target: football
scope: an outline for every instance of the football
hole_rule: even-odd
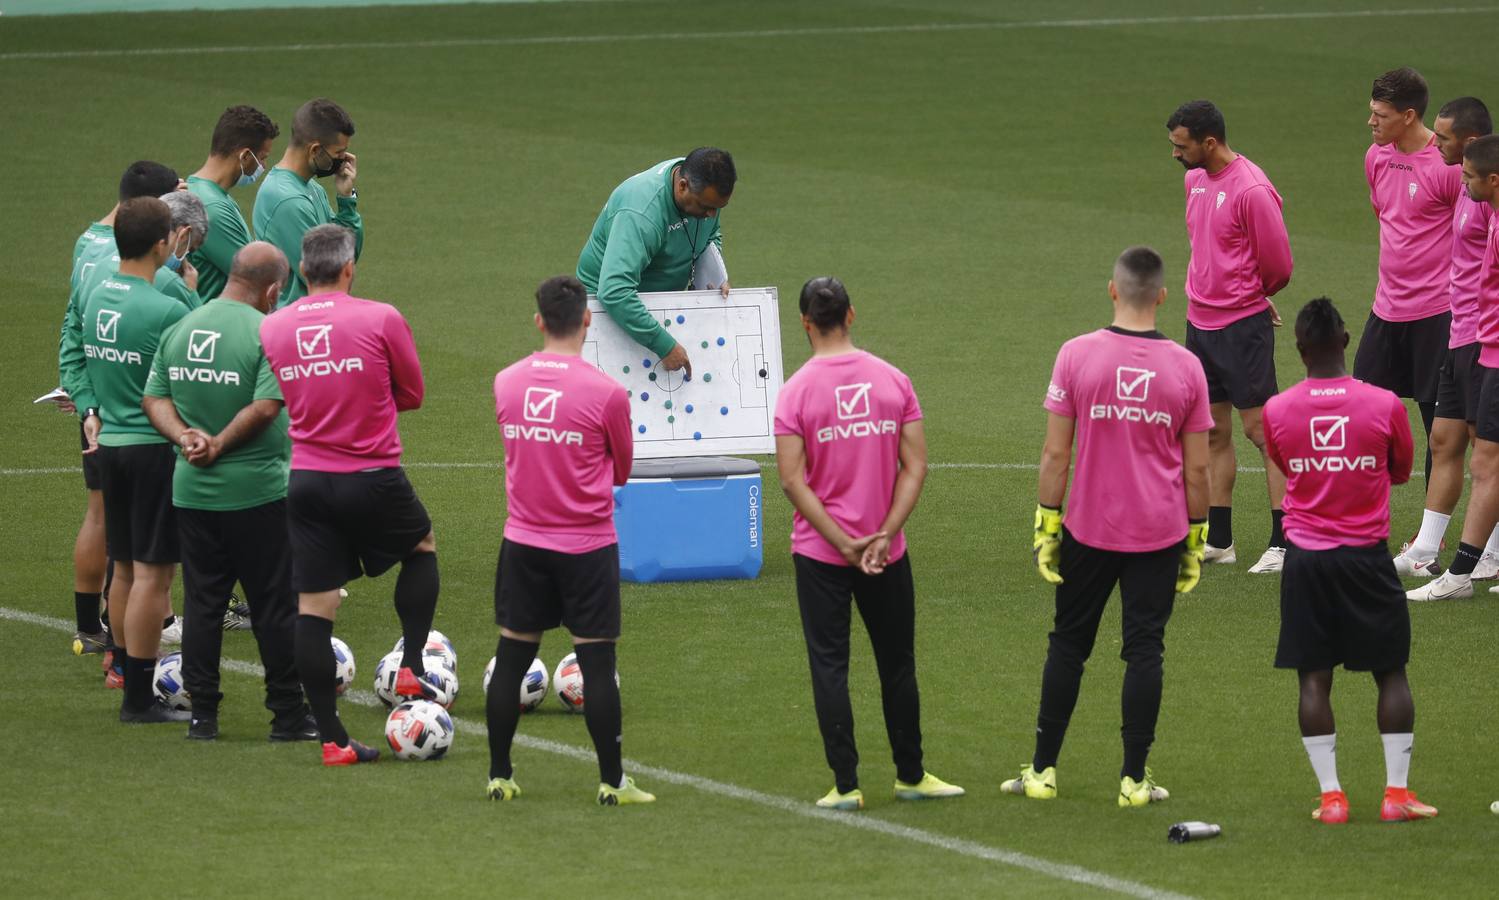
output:
[[[455,729],[452,719],[446,710],[431,701],[415,700],[402,703],[394,708],[388,717],[385,730],[387,742],[397,758],[413,760],[433,760],[441,758],[452,745]]]
[[[521,712],[534,711],[544,700],[548,691],[550,681],[546,664],[538,657],[533,660],[521,684],[519,700]],[[483,682],[484,691],[487,697],[495,665],[496,659],[492,657],[486,667]]]
[[[191,709],[191,702],[182,677],[182,661],[180,652],[171,652],[157,661],[152,682],[153,692],[162,702],[173,709],[186,711]]]
[[[452,671],[457,671],[457,658],[455,649],[452,643],[441,631],[431,630],[423,647],[423,652],[426,657],[437,653],[444,661],[444,667]],[[404,637],[398,639],[394,647],[394,651],[404,651]]]
[[[387,708],[392,708],[400,702],[394,690],[403,655],[402,651],[394,650],[380,659],[376,666],[374,678],[374,693]]]
[[[346,643],[337,637],[332,637],[331,641],[335,662],[335,683],[337,694],[342,695],[352,685],[356,672],[355,662],[353,653]]]
[[[553,676],[553,681],[558,699],[564,708],[571,712],[580,713],[584,712],[584,687],[582,674],[574,653],[570,653],[559,662]],[[615,676],[616,685],[619,685],[619,675],[616,669]]]

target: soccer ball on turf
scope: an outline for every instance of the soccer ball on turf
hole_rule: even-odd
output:
[[[355,661],[351,650],[345,642],[336,637],[332,637],[331,642],[335,663],[335,683],[336,691],[340,696],[351,686],[356,673]]]
[[[153,692],[162,702],[173,709],[186,711],[191,709],[191,702],[183,680],[181,652],[172,652],[161,658],[156,665],[152,682]]]
[[[398,704],[399,699],[395,693],[395,687],[403,655],[401,651],[391,651],[378,662],[375,670],[374,683],[374,691],[376,695],[387,708],[392,708]]]
[[[553,676],[553,681],[558,698],[564,708],[571,712],[580,713],[584,712],[584,685],[581,670],[577,662],[575,653],[570,653],[559,662]],[[615,676],[616,685],[619,685],[619,675],[616,669]]]
[[[455,729],[452,719],[446,710],[434,703],[424,700],[414,700],[401,703],[389,714],[385,730],[387,742],[398,759],[440,759],[452,745]]]
[[[459,682],[457,676],[452,670],[439,665],[426,665],[426,671],[429,676],[435,676],[436,682],[435,687],[437,695],[436,702],[445,709],[451,709],[457,697],[459,690]]]
[[[519,701],[521,712],[533,711],[543,702],[548,691],[549,683],[548,670],[544,662],[539,658],[534,658],[521,684]],[[493,656],[486,667],[484,675],[484,690],[487,697],[496,661]]]
[[[441,631],[431,630],[423,647],[424,655],[438,654],[442,657],[445,668],[456,672],[457,666],[457,658],[455,649],[452,643]],[[404,636],[399,638],[394,647],[394,651],[404,651]]]

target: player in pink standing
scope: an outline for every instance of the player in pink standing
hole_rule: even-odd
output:
[[[508,802],[522,793],[513,776],[510,752],[520,713],[518,692],[546,631],[561,625],[569,630],[585,687],[584,719],[596,750],[600,774],[597,802],[607,806],[654,802],[655,796],[638,788],[622,769],[622,712],[616,673],[616,645],[621,629],[618,543],[613,518],[613,486],[626,483],[634,460],[628,391],[580,357],[591,318],[585,286],[571,276],[556,276],[539,285],[534,321],[544,340],[543,348],[496,374],[493,388],[497,420],[504,445],[505,492],[508,510],[496,572],[494,600],[496,621],[501,629],[486,705],[490,752],[489,799]]]
[[[1187,319],[1186,347],[1201,361],[1206,376],[1213,421],[1209,437],[1210,479],[1209,530],[1213,542],[1207,546],[1204,561],[1229,565],[1237,561],[1232,528],[1232,501],[1237,469],[1233,438],[1233,410],[1238,409],[1244,433],[1263,453],[1262,406],[1277,390],[1274,362],[1274,328],[1282,323],[1270,299],[1288,284],[1294,263],[1282,213],[1282,200],[1260,167],[1228,146],[1224,118],[1215,105],[1205,99],[1182,104],[1166,122],[1174,156],[1185,168],[1186,224],[1192,252],[1186,279]],[[1285,480],[1268,464],[1266,468],[1272,526],[1267,549],[1249,571],[1256,574],[1279,572],[1284,553],[1281,503]]]
[[[1327,824],[1346,823],[1350,810],[1336,773],[1334,716],[1330,698],[1334,667],[1372,672],[1379,691],[1377,717],[1388,773],[1380,818],[1390,822],[1434,817],[1438,810],[1418,800],[1407,784],[1415,710],[1405,671],[1410,649],[1410,618],[1388,550],[1390,488],[1410,477],[1413,449],[1407,412],[1395,394],[1349,377],[1344,365],[1348,336],[1342,319],[1328,298],[1308,302],[1296,319],[1296,340],[1309,377],[1271,400],[1265,407],[1267,447],[1272,462],[1288,476],[1285,528],[1290,543],[1281,584],[1281,622],[1275,667],[1297,669],[1299,684],[1299,722],[1305,748],[1322,792],[1312,818]]]
[[[1483,556],[1482,542],[1491,537],[1499,518],[1499,214],[1492,214],[1478,281],[1477,337],[1481,347],[1478,359],[1481,384],[1478,395],[1474,446],[1469,466],[1472,484],[1463,526],[1462,540],[1447,571],[1420,588],[1407,592],[1407,599],[1421,601],[1460,599],[1473,596],[1472,578]],[[1488,135],[1469,143],[1464,151],[1462,174],[1468,196],[1499,211],[1499,135]]]
[[[1478,361],[1481,348],[1478,337],[1479,282],[1492,211],[1487,203],[1475,200],[1463,190],[1454,206],[1451,225],[1450,301],[1451,323],[1447,353],[1439,373],[1436,408],[1430,438],[1431,460],[1422,523],[1416,536],[1394,559],[1397,575],[1433,577],[1442,572],[1438,558],[1443,536],[1463,489],[1465,454],[1475,437],[1482,374]],[[1443,105],[1433,123],[1434,140],[1445,163],[1460,172],[1465,148],[1475,140],[1492,132],[1492,119],[1485,105],[1476,98],[1462,97]],[[1487,580],[1499,575],[1499,529],[1490,538],[1473,578]]]
[[[1406,67],[1385,72],[1373,82],[1368,123],[1374,140],[1365,157],[1365,171],[1380,232],[1377,284],[1373,306],[1360,339],[1353,367],[1353,377],[1417,401],[1428,442],[1426,470],[1429,479],[1433,460],[1430,444],[1441,368],[1446,358],[1451,331],[1451,280],[1453,208],[1461,194],[1461,172],[1444,162],[1432,131],[1422,122],[1430,94],[1425,80],[1416,70]]]
[[[295,661],[321,736],[323,765],[336,766],[375,761],[378,751],[351,739],[337,716],[334,659],[330,642],[343,584],[363,574],[373,578],[400,564],[393,600],[402,625],[405,650],[394,692],[405,698],[436,698],[421,658],[439,595],[439,576],[431,521],[402,469],[397,413],[420,407],[424,394],[423,373],[409,326],[394,306],[349,295],[355,271],[353,232],[333,223],[309,229],[302,241],[300,267],[310,293],[264,319],[260,332],[265,354],[280,385],[288,413],[292,452],[287,501],[294,587],[300,594],[295,636]]]
[[[1163,260],[1151,247],[1127,248],[1116,261],[1109,287],[1115,315],[1111,326],[1071,339],[1059,351],[1045,402],[1049,420],[1041,460],[1033,547],[1039,573],[1055,590],[1055,616],[1043,673],[1033,762],[1000,786],[1003,791],[1045,801],[1057,795],[1056,765],[1107,601],[1117,584],[1122,602],[1122,657],[1126,665],[1121,697],[1123,758],[1118,806],[1139,807],[1170,798],[1146,766],[1162,698],[1164,635],[1177,592],[1190,592],[1198,582],[1208,533],[1209,455],[1207,434],[1213,425],[1207,381],[1198,358],[1156,330],[1156,311],[1166,297]],[[1077,466],[1064,526],[1062,507],[1077,437]]]
[[[777,400],[774,422],[780,482],[795,509],[791,543],[799,606],[810,667],[815,709],[835,787],[815,803],[820,808],[854,810],[864,808],[847,677],[850,655],[851,605],[856,605],[871,642],[880,681],[885,725],[896,769],[895,796],[903,801],[961,796],[965,791],[924,770],[914,646],[915,598],[911,565],[902,529],[919,498],[928,466],[921,410],[909,378],[894,366],[856,347],[849,336],[855,313],[844,285],[834,277],[819,277],[806,282],[799,297],[801,320],[814,354],[785,384]]]

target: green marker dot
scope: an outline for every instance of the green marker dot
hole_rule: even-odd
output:
[[[704,382],[711,382],[712,378],[711,373],[703,375]]]
[[[625,365],[624,367],[623,365],[623,372],[627,374],[631,371],[631,369],[629,365]]]
[[[663,320],[663,326],[668,328],[671,324],[671,320],[668,318]]]
[[[667,418],[667,422],[670,423],[674,423],[675,421],[675,416],[671,415],[670,414]]]
[[[664,403],[664,407],[667,409],[672,409],[672,401],[667,399]]]
[[[647,378],[651,381],[657,381],[657,373],[651,372]]]
[[[701,342],[701,346],[704,350],[705,349],[709,347],[709,343],[705,340]]]

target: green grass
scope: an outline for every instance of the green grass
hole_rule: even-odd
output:
[[[1207,95],[1226,109],[1232,145],[1261,164],[1282,192],[1298,267],[1281,311],[1328,292],[1356,326],[1373,294],[1377,234],[1361,173],[1368,82],[1388,66],[1410,62],[1428,75],[1435,103],[1487,89],[1491,55],[1469,15],[820,34],[304,51],[277,44],[751,31],[1119,16],[1113,3],[842,2],[746,4],[620,3],[5,19],[0,25],[5,251],[0,267],[8,360],[0,369],[1,606],[67,618],[70,546],[83,505],[77,476],[10,471],[75,465],[75,425],[24,403],[52,386],[69,247],[87,223],[108,211],[120,169],[141,156],[194,170],[222,107],[251,101],[288,128],[292,110],[311,95],[336,97],[355,117],[367,238],[357,291],[401,305],[414,328],[428,374],[428,404],[401,424],[413,480],[435,518],[444,586],[436,624],[457,642],[464,685],[457,715],[482,720],[481,673],[494,642],[489,596],[504,507],[498,471],[420,466],[499,461],[489,386],[494,371],[533,348],[529,295],[542,277],[569,270],[605,195],[623,177],[704,142],[733,150],[742,178],[723,225],[734,282],[780,287],[788,373],[806,358],[791,300],[807,276],[832,272],[846,280],[860,314],[855,338],[913,375],[936,462],[1033,464],[1041,446],[1043,388],[1058,344],[1109,319],[1104,283],[1118,250],[1141,241],[1161,249],[1173,274],[1162,328],[1180,339],[1185,242],[1180,176],[1161,125],[1179,101]],[[920,606],[918,640],[928,765],[971,793],[948,804],[896,805],[869,652],[860,646],[852,666],[870,817],[1194,895],[1488,894],[1499,782],[1493,755],[1496,606],[1487,599],[1414,610],[1412,677],[1419,713],[1412,782],[1443,816],[1409,828],[1376,824],[1383,765],[1367,678],[1338,681],[1341,776],[1353,799],[1354,824],[1334,831],[1308,819],[1316,787],[1296,735],[1294,679],[1272,668],[1278,581],[1215,568],[1178,608],[1167,635],[1166,695],[1152,767],[1174,795],[1162,808],[1118,811],[1118,611],[1107,615],[1061,764],[1061,799],[1046,805],[999,797],[996,784],[1028,760],[1051,598],[1028,564],[1033,470],[937,468],[909,528]],[[309,748],[267,746],[255,680],[227,674],[222,740],[189,746],[177,730],[122,729],[94,663],[69,657],[63,633],[0,619],[13,739],[0,779],[9,885],[19,896],[73,894],[103,878],[120,893],[366,895],[415,878],[461,892],[632,894],[1077,894],[1097,891],[1052,877],[663,782],[654,809],[594,809],[592,763],[523,747],[516,756],[525,798],[503,809],[483,802],[485,742],[462,732],[445,762],[322,772]],[[810,702],[787,546],[790,506],[768,491],[766,570],[756,582],[627,587],[621,658],[629,758],[808,803],[829,787]],[[397,632],[388,579],[355,583],[338,627],[368,675]],[[1240,556],[1256,556],[1269,531],[1261,475],[1243,473],[1236,489]],[[264,51],[17,60],[12,52],[249,44]],[[1230,1],[1211,8],[1183,2],[1132,3],[1128,15],[1162,16],[1298,10],[1301,3]],[[523,719],[522,734],[587,747],[582,720],[555,711]],[[1224,837],[1202,845],[1168,846],[1166,825],[1194,817],[1223,824]],[[1395,492],[1396,541],[1416,529],[1420,481]],[[377,738],[381,715],[346,702],[343,714],[356,737]],[[1411,0],[1320,0],[1319,9],[1407,7]],[[1277,355],[1283,386],[1300,373],[1287,335]],[[253,661],[253,641],[234,633],[225,653]],[[541,656],[555,665],[564,640],[550,635]]]

